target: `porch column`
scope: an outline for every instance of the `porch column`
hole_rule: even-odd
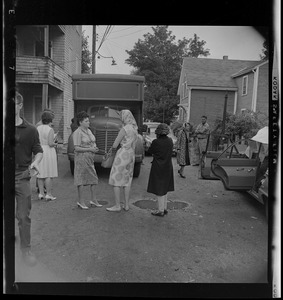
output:
[[[45,110],[43,109],[48,108],[48,84],[42,84],[42,110]]]

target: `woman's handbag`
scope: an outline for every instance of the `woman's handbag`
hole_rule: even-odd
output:
[[[102,161],[101,166],[105,168],[111,168],[115,157],[115,153],[117,152],[112,151],[112,148],[110,148],[108,152],[109,153],[106,153],[103,157]]]

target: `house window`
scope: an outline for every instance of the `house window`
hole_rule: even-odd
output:
[[[35,48],[35,56],[45,57],[44,56],[44,42],[42,41],[36,41]],[[52,47],[52,43],[50,40],[48,50],[48,55],[51,59],[52,57],[53,51]]]
[[[248,76],[244,76],[243,78],[242,85],[242,95],[247,95],[248,85]]]
[[[35,56],[38,56],[43,57],[44,55],[44,45],[43,41],[36,41],[35,48]]]

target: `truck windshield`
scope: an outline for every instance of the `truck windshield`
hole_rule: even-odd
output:
[[[95,106],[97,107],[92,107],[89,109],[89,113],[90,117],[102,117],[119,118],[120,120],[120,116],[119,111],[123,109],[123,107],[115,107],[115,109],[108,107],[99,107]]]

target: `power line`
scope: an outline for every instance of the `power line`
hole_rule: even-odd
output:
[[[106,28],[100,44],[97,50],[96,49],[96,53],[101,47],[103,43],[104,42],[107,35],[111,27],[111,25],[107,25],[107,27]]]
[[[112,32],[114,33],[126,30],[130,30],[129,29],[137,26],[135,24],[134,26],[130,26],[130,27],[119,30]]]
[[[144,29],[139,30],[126,35],[119,36],[117,37],[113,37],[110,39],[116,39],[121,37],[125,37],[130,35],[141,31],[148,30],[148,28],[144,28]]]

